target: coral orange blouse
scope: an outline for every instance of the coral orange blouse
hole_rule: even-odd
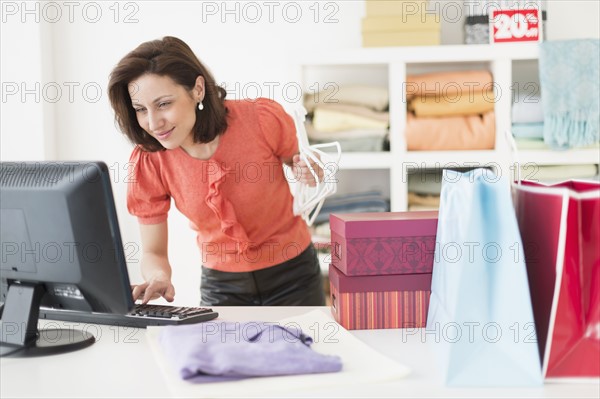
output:
[[[127,200],[129,212],[138,217],[140,224],[157,224],[166,220],[172,198],[178,210],[189,219],[190,225],[197,233],[197,242],[202,255],[202,262],[206,267],[229,272],[244,272],[257,270],[276,265],[294,257],[307,248],[311,239],[308,229],[302,218],[293,214],[293,200],[281,159],[290,158],[298,151],[294,122],[278,103],[272,100],[261,98],[256,100],[224,101],[228,111],[228,128],[220,137],[218,147],[210,159],[202,160],[191,157],[182,148],[148,153],[137,146],[131,155],[132,179],[128,186]]]

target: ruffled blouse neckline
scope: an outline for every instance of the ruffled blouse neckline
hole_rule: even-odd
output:
[[[204,200],[206,204],[213,212],[220,222],[221,232],[237,243],[239,253],[245,253],[250,247],[250,241],[246,231],[239,222],[233,205],[222,193],[222,184],[226,181],[227,175],[235,173],[233,169],[227,167],[223,161],[219,160],[227,139],[227,134],[225,133],[219,136],[219,142],[217,148],[210,158],[206,159],[202,159],[196,158],[186,152],[181,146],[175,150],[181,152],[181,156],[194,162],[208,163],[208,167],[203,167],[207,172],[208,192]]]

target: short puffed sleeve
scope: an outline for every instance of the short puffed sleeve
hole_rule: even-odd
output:
[[[298,146],[294,121],[290,115],[286,113],[282,106],[274,100],[263,98],[258,98],[256,102],[257,111],[259,124],[264,137],[269,146],[275,155],[281,158],[290,158],[298,152]]]
[[[127,204],[129,213],[138,217],[139,224],[156,224],[164,222],[167,218],[170,205],[170,196],[162,182],[158,167],[152,158],[152,154],[143,150],[138,146],[133,151],[130,158],[129,171],[129,179],[127,191]]]

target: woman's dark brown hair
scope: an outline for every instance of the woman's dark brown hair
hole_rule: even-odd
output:
[[[199,60],[188,45],[178,38],[167,36],[159,40],[150,41],[143,43],[120,60],[118,64],[111,73],[108,88],[109,99],[115,112],[115,120],[124,134],[134,143],[140,145],[147,151],[155,151],[164,150],[163,146],[153,137],[145,132],[140,126],[137,120],[136,114],[131,102],[128,86],[134,80],[147,73],[170,77],[175,82],[190,91],[194,88],[198,75],[203,76],[205,83],[205,96],[203,100],[204,110],[196,110],[196,122],[193,128],[195,143],[206,143],[210,142],[227,128],[227,111],[224,104],[226,93],[225,89],[216,85],[214,78],[208,70]]]

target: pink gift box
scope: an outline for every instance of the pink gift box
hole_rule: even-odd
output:
[[[353,276],[428,273],[432,273],[438,215],[438,211],[416,211],[414,212],[385,212],[363,213],[330,214],[332,264],[346,275]]]
[[[329,271],[331,308],[333,316],[337,322],[348,330],[363,329],[410,328],[422,328],[426,325],[431,285],[432,273],[377,276],[347,276],[330,264]]]

